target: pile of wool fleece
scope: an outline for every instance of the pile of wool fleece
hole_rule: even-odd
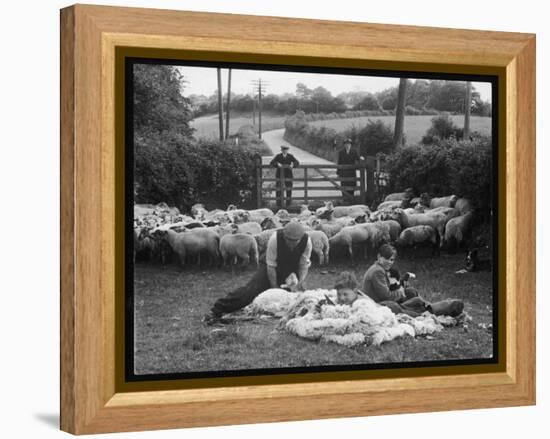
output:
[[[378,304],[368,297],[360,297],[351,306],[323,304],[318,310],[316,306],[319,302],[327,297],[332,301],[336,303],[336,290],[319,289],[296,293],[291,293],[281,289],[269,289],[261,294],[247,307],[246,312],[253,314],[268,314],[277,316],[282,318],[281,325],[287,331],[305,339],[332,342],[347,346],[353,346],[361,344],[379,345],[399,337],[407,336],[428,335],[442,330],[444,326],[456,325],[456,319],[450,318],[441,319],[427,312],[420,316],[415,318],[402,314],[396,315],[387,307]]]

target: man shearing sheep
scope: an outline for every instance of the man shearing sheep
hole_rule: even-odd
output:
[[[208,325],[218,322],[224,314],[236,311],[251,303],[260,293],[271,288],[279,288],[293,272],[298,279],[298,283],[290,289],[300,291],[305,289],[304,282],[308,273],[312,248],[312,242],[302,225],[292,220],[283,229],[279,230],[270,237],[265,254],[260,255],[260,264],[255,274],[245,285],[234,290],[216,301],[210,311],[205,316],[203,320]]]

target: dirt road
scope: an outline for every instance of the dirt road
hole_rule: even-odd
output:
[[[333,162],[317,156],[290,144],[283,139],[284,129],[277,129],[262,133],[262,138],[275,155],[280,152],[280,146],[284,144],[289,146],[289,152],[296,157],[300,164],[308,164],[333,165]],[[308,191],[308,195],[319,196],[332,196],[336,199],[342,197],[341,191],[335,188],[334,190],[328,189]],[[308,188],[323,187],[328,187],[331,183],[324,181],[312,182],[308,182]],[[292,197],[303,197],[305,191],[298,189],[292,191]],[[327,169],[321,171],[332,177],[336,176],[336,169]],[[264,164],[268,164],[272,160],[273,156],[264,156],[262,160]],[[295,177],[301,177],[303,171],[299,169],[293,172]],[[303,187],[303,182],[295,182],[294,187]],[[310,176],[317,173],[310,171]]]

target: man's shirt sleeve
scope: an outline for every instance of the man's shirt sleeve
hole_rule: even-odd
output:
[[[266,252],[266,264],[269,266],[273,267],[277,267],[277,234],[273,233],[269,239],[268,242]]]

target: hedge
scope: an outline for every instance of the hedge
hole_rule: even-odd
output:
[[[365,126],[360,127],[352,126],[344,131],[338,132],[332,128],[312,126],[307,123],[305,115],[298,111],[295,115],[286,120],[284,138],[287,142],[333,162],[337,162],[338,152],[345,138],[351,138],[354,145],[358,148],[361,156],[374,155],[381,152],[388,153],[393,149],[393,129],[388,125],[379,120],[375,121],[368,120]]]
[[[149,135],[145,137],[135,137],[135,165],[135,203],[155,203],[163,202],[187,212],[194,203],[203,203],[208,209],[217,208],[224,208],[231,203],[243,206],[252,206],[255,192],[255,154],[240,146],[209,140],[191,141],[187,143],[175,142],[157,135]]]
[[[437,144],[409,146],[401,149],[385,157],[385,169],[389,176],[389,192],[399,192],[405,188],[412,187],[417,195],[425,191],[433,197],[453,194],[467,198],[472,202],[473,207],[487,214],[492,203],[492,143],[490,137],[485,136],[469,141],[459,141],[453,138],[447,139],[437,139]]]

